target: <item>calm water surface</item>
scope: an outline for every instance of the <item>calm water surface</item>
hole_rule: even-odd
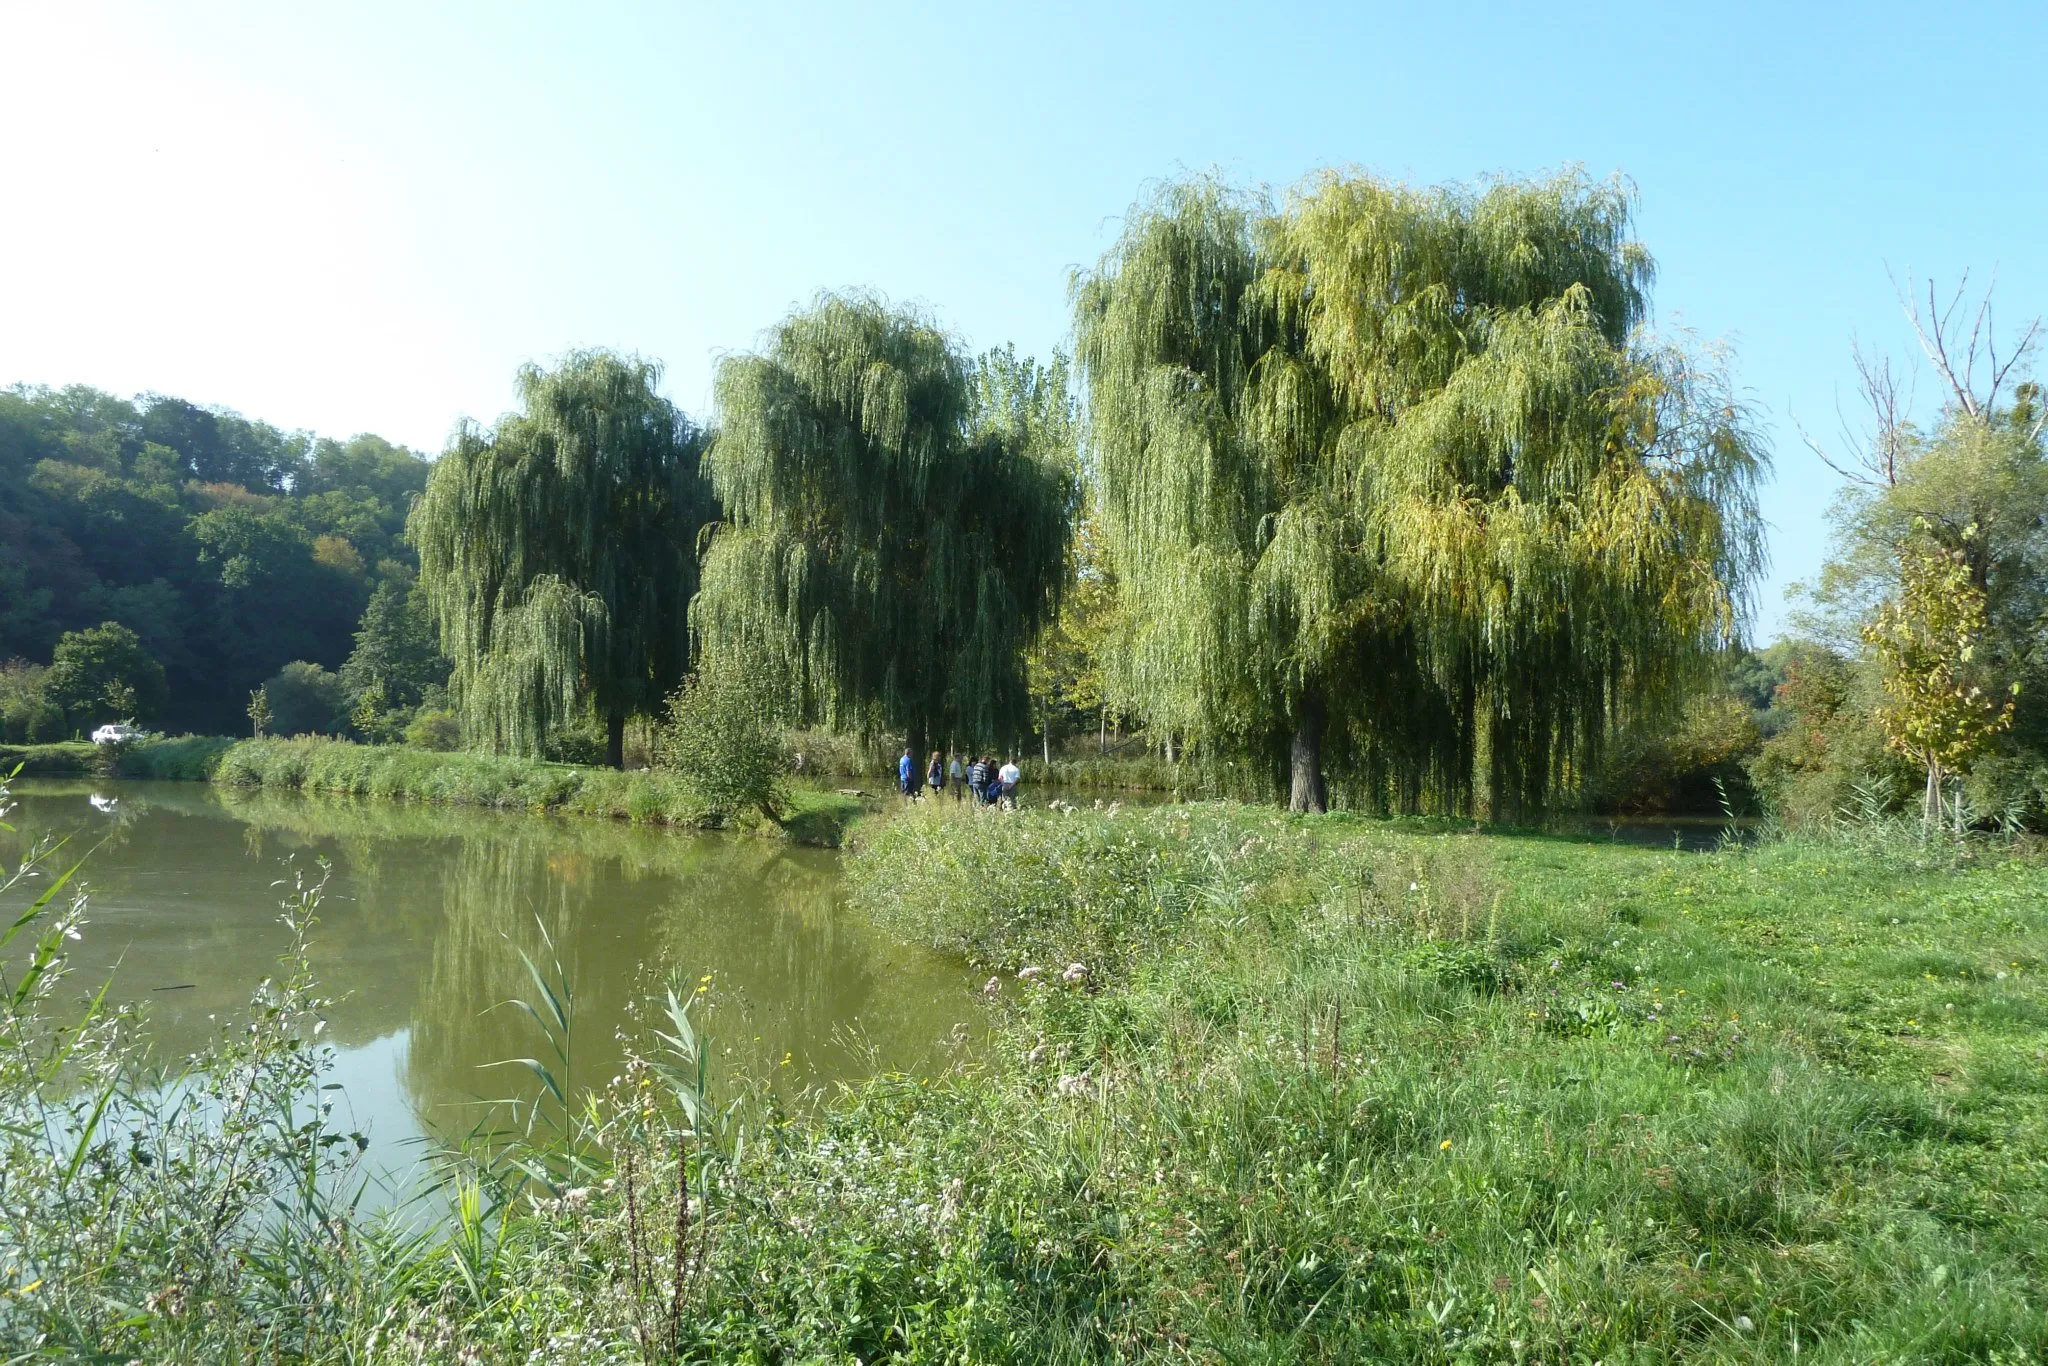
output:
[[[12,863],[25,841],[47,833],[74,835],[73,849],[94,848],[83,875],[92,893],[88,923],[72,957],[78,994],[112,980],[111,999],[144,1003],[154,1040],[179,1054],[200,1047],[274,969],[289,939],[279,919],[280,879],[332,866],[310,951],[326,992],[338,998],[330,1023],[351,1126],[367,1131],[387,1173],[417,1158],[419,1136],[465,1133],[521,1079],[491,1062],[540,1052],[544,1042],[524,1013],[501,1004],[534,993],[521,950],[546,965],[551,938],[576,1007],[574,1086],[600,1085],[616,1072],[630,1007],[658,992],[670,972],[713,979],[709,1031],[722,1065],[769,1077],[784,1091],[889,1070],[941,1066],[957,1030],[978,1018],[968,973],[959,964],[903,946],[841,904],[837,854],[756,839],[678,834],[599,822],[266,794],[226,794],[199,783],[18,781],[15,836],[0,832],[0,853]]]

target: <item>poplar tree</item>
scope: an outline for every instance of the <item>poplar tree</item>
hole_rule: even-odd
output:
[[[695,592],[697,533],[716,511],[699,468],[704,435],[655,390],[662,372],[653,362],[603,351],[572,352],[552,371],[529,365],[517,375],[521,409],[487,430],[465,424],[443,454],[408,523],[421,563],[421,581],[453,669],[449,685],[472,741],[511,753],[538,754],[551,731],[592,709],[606,724],[608,761],[620,767],[626,718],[656,712],[688,668],[688,603]]]
[[[1574,177],[1469,190],[1411,188],[1358,174],[1326,173],[1275,206],[1206,180],[1172,185],[1135,208],[1119,241],[1075,287],[1077,358],[1086,382],[1104,531],[1128,612],[1122,691],[1149,723],[1214,744],[1285,750],[1292,808],[1325,808],[1325,751],[1333,745],[1369,801],[1398,808],[1511,812],[1538,809],[1591,769],[1608,734],[1631,713],[1670,705],[1732,631],[1761,554],[1753,487],[1762,458],[1719,374],[1639,336],[1653,264],[1630,232],[1631,199],[1623,186]]]
[[[774,328],[763,351],[724,360],[716,380],[718,432],[705,460],[725,517],[710,539],[691,619],[707,670],[740,669],[776,698],[780,713],[802,723],[905,734],[921,762],[930,743],[991,744],[1012,740],[1029,724],[1029,702],[1021,654],[1056,605],[1073,493],[1065,372],[1001,351],[971,363],[931,320],[862,295],[828,296]]]

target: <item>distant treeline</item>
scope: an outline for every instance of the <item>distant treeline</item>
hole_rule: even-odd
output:
[[[296,432],[160,394],[125,399],[85,386],[0,390],[0,661],[50,662],[63,635],[117,623],[163,668],[164,696],[153,721],[175,730],[243,731],[249,694],[294,659],[336,670],[349,658],[364,611],[381,584],[405,593],[417,560],[401,535],[411,499],[425,487],[430,465],[422,455],[370,434],[339,440]],[[17,663],[0,689],[0,710],[14,702],[11,740],[57,739],[112,712],[102,697],[84,698],[85,705],[31,707],[18,696],[35,690]]]

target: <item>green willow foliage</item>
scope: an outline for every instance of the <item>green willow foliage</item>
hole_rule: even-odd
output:
[[[450,685],[474,741],[513,754],[538,754],[549,733],[590,706],[608,721],[613,765],[619,764],[624,719],[657,711],[688,667],[687,605],[697,589],[697,535],[716,510],[698,468],[704,435],[656,391],[661,369],[651,362],[594,350],[571,354],[552,372],[528,365],[517,377],[523,411],[504,417],[490,432],[465,426],[442,457],[409,522],[421,558],[421,581],[454,667]]]
[[[1754,487],[1765,460],[1720,371],[1639,336],[1653,265],[1631,232],[1627,189],[1577,176],[1470,191],[1414,188],[1332,171],[1306,184],[1277,209],[1206,180],[1172,185],[1134,209],[1121,238],[1075,289],[1077,358],[1086,382],[1105,543],[1128,600],[1121,687],[1140,716],[1197,740],[1271,751],[1290,736],[1294,806],[1321,809],[1325,736],[1368,804],[1406,809],[1537,810],[1584,779],[1616,724],[1672,704],[1734,627],[1762,554]]]
[[[789,720],[906,732],[921,750],[926,738],[976,744],[1010,739],[1029,723],[1021,651],[1053,611],[1063,568],[1073,493],[1065,371],[994,351],[971,365],[946,334],[924,318],[861,296],[828,296],[775,328],[763,353],[726,359],[717,379],[718,433],[705,462],[728,519],[712,536],[691,621],[709,668],[745,670],[775,692]]]

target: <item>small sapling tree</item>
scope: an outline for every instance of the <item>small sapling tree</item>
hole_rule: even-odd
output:
[[[779,821],[787,804],[785,781],[789,760],[771,725],[770,708],[758,689],[729,674],[709,673],[693,676],[669,698],[666,719],[657,739],[656,760],[681,775],[711,814],[723,821],[751,808],[772,821]]]
[[[1986,594],[1971,575],[1965,551],[1937,545],[1923,535],[1905,543],[1899,551],[1899,584],[1896,596],[1882,604],[1861,635],[1876,657],[1885,698],[1877,714],[1889,744],[1925,767],[1923,821],[1930,832],[1943,821],[1943,785],[1950,776],[1960,776],[2012,720],[2017,682],[2002,701],[1984,687],[1976,654],[1985,629]]]

